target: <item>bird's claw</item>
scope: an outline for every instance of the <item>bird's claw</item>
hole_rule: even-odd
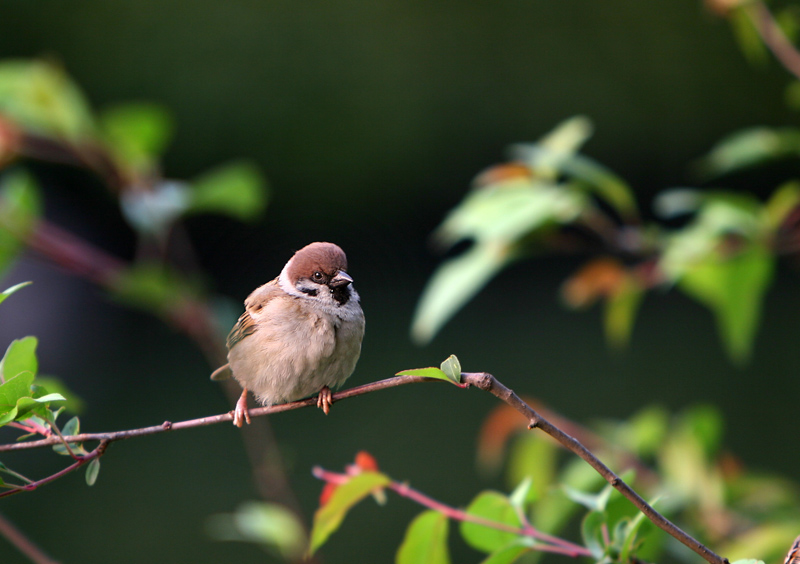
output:
[[[247,406],[247,389],[244,389],[242,394],[237,401],[233,414],[233,424],[238,427],[241,428],[244,422],[250,425],[251,421]]]
[[[332,392],[328,386],[324,386],[320,391],[317,397],[317,407],[323,410],[326,416],[329,414],[331,407],[333,403]]]

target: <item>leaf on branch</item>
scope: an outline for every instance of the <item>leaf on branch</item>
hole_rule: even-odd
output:
[[[248,161],[236,161],[218,167],[192,181],[186,213],[219,213],[244,221],[251,221],[259,217],[267,205],[269,192],[267,183],[260,170],[256,165]]]
[[[438,511],[428,510],[417,516],[410,524],[407,530],[403,541],[396,555],[396,564],[449,564],[450,560],[447,542],[449,527],[448,517]]]
[[[318,509],[314,516],[309,549],[309,554],[313,554],[316,550],[324,544],[331,534],[337,530],[349,510],[356,504],[375,490],[389,485],[391,481],[386,475],[376,472],[363,472],[336,488],[328,503]]]
[[[532,551],[536,545],[536,541],[527,537],[520,538],[497,550],[492,553],[480,563],[483,564],[511,564],[519,559],[523,555]]]
[[[78,141],[89,135],[94,128],[91,110],[85,97],[79,88],[60,66],[46,61],[36,60],[30,61],[18,59],[0,62],[0,111],[9,116],[22,127],[38,134]]]
[[[93,486],[96,482],[100,469],[100,458],[95,458],[88,464],[85,475],[87,486]]]
[[[3,291],[0,295],[0,304],[7,298],[14,293],[22,288],[32,284],[32,282],[28,281],[13,286]]]
[[[479,494],[466,509],[467,513],[492,521],[500,523],[516,528],[521,528],[522,524],[516,511],[508,497],[499,492],[491,491],[486,491]],[[512,532],[503,531],[480,524],[462,520],[460,527],[461,534],[466,543],[477,550],[487,553],[492,553],[515,541],[520,536]]]
[[[401,371],[395,374],[397,376],[414,376],[428,378],[432,378],[444,380],[449,380],[448,375],[443,372],[441,368],[433,367],[424,367],[426,368],[410,369]]]
[[[174,125],[170,112],[163,106],[151,103],[134,102],[114,106],[100,113],[100,125],[109,148],[121,166],[133,175],[149,175],[155,167],[158,159],[167,147],[173,135]]]
[[[32,380],[38,370],[38,363],[36,355],[36,349],[38,342],[37,337],[29,336],[22,339],[14,340],[9,346],[2,360],[0,360],[0,377],[6,381],[22,373],[29,373]]]
[[[800,129],[792,128],[774,128],[758,127],[743,130],[733,134],[724,139],[712,148],[710,152],[699,163],[700,170],[709,177],[719,176],[732,173],[770,161],[790,157],[800,156]]]

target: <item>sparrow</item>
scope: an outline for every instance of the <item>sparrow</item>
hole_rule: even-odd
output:
[[[314,242],[297,251],[286,264],[278,277],[254,290],[244,302],[245,310],[227,337],[228,363],[213,372],[210,379],[219,381],[232,375],[244,389],[236,404],[233,422],[238,427],[251,422],[247,407],[247,393],[251,391],[259,403],[266,406],[301,399],[317,393],[317,406],[328,414],[333,401],[331,389],[341,385],[352,373],[359,358],[365,326],[365,320],[358,295],[347,272],[347,257],[339,246],[326,242]]]

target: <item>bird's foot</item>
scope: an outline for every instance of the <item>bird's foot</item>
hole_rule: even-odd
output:
[[[317,407],[323,410],[326,416],[329,414],[331,407],[333,403],[332,392],[328,386],[324,386],[320,391],[317,397]]]
[[[236,404],[233,415],[233,424],[240,428],[242,427],[244,422],[250,425],[251,421],[247,405],[247,389],[245,388],[242,393]]]

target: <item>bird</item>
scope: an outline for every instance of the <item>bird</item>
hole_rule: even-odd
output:
[[[222,380],[232,376],[244,388],[233,412],[233,422],[238,428],[251,421],[247,406],[247,392],[252,392],[258,402],[267,406],[301,399],[317,393],[317,405],[327,415],[333,402],[331,389],[340,386],[353,372],[360,355],[365,326],[365,320],[358,294],[353,286],[353,279],[347,272],[347,260],[344,251],[338,245],[327,242],[314,242],[297,251],[288,261],[276,278],[254,290],[244,302],[245,310],[227,336],[227,363],[211,373],[211,380]]]

